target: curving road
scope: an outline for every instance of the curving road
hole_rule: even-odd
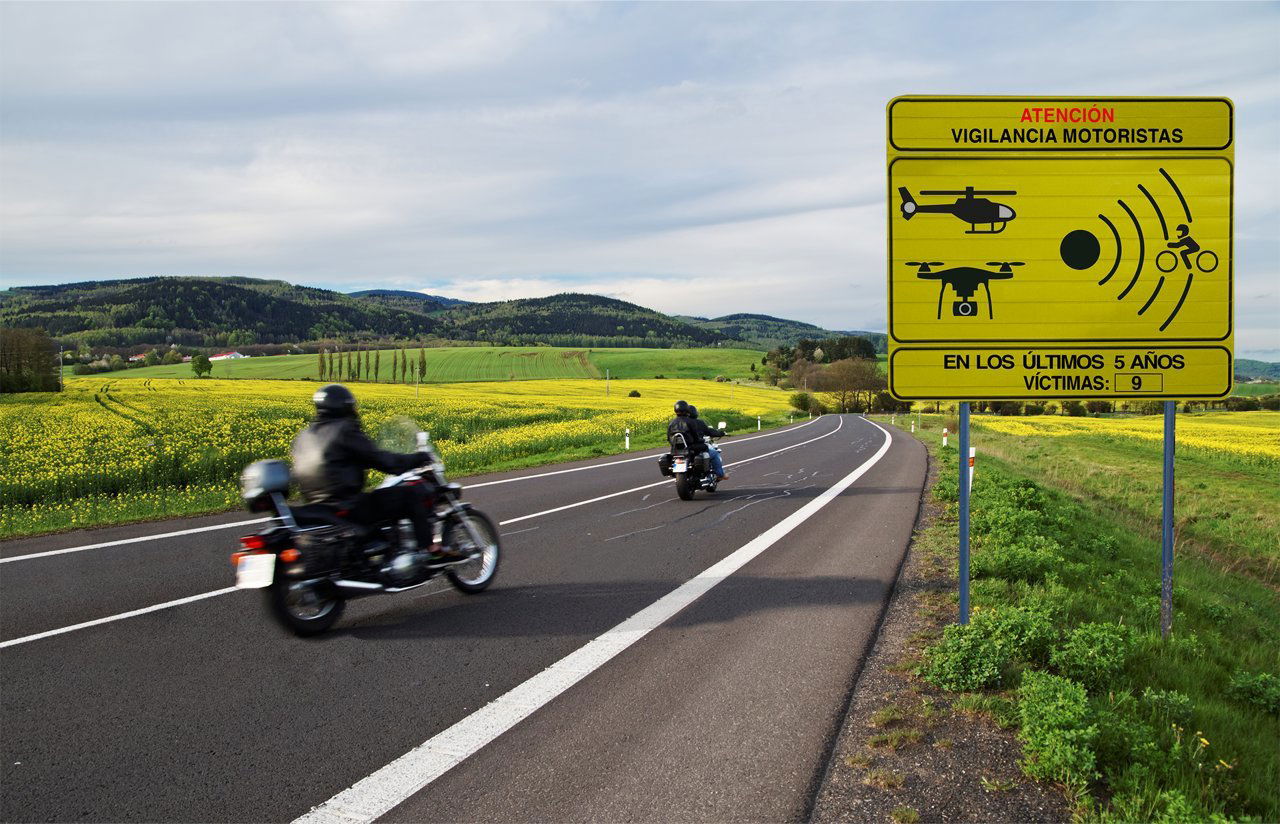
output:
[[[257,592],[234,591],[228,558],[249,517],[235,513],[0,543],[0,821],[308,821],[794,819],[805,816],[849,691],[886,602],[914,525],[926,470],[925,450],[913,439],[849,414],[722,442],[732,477],[717,494],[682,503],[658,473],[653,452],[466,479],[467,498],[502,523],[505,557],[490,591],[466,597],[440,582],[405,594],[354,601],[333,631],[318,639],[296,640],[267,621]]]

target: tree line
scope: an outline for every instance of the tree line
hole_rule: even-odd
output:
[[[59,391],[61,387],[58,359],[53,341],[42,329],[0,328],[0,392],[6,393]]]

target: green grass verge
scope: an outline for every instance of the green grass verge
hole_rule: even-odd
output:
[[[972,621],[967,627],[951,626],[928,651],[919,672],[934,685],[988,697],[964,699],[976,709],[993,709],[1015,698],[1018,713],[1001,712],[1005,723],[1016,723],[1026,753],[1022,768],[1029,776],[1060,782],[1074,791],[1081,818],[1108,821],[1192,821],[1218,818],[1280,820],[1280,601],[1275,590],[1250,576],[1225,570],[1219,558],[1183,551],[1176,559],[1173,638],[1162,641],[1159,631],[1159,547],[1146,516],[1120,512],[1059,482],[1046,468],[1064,457],[1061,443],[1041,444],[1034,455],[1011,451],[996,457],[983,433],[973,496]],[[944,512],[916,544],[955,563],[957,460],[955,442],[942,450],[935,427],[919,432],[941,469],[933,493]],[[1159,461],[1150,461],[1133,472],[1159,476]],[[1136,477],[1113,474],[1111,484],[1122,488]],[[1278,553],[1272,532],[1269,554]]]
[[[1254,397],[1280,393],[1280,382],[1246,383],[1242,383],[1236,382],[1234,386],[1232,394],[1237,396]]]
[[[746,349],[593,349],[550,347],[436,347],[406,350],[412,367],[417,368],[420,357],[425,357],[425,382],[432,383],[520,380],[604,378],[607,373],[615,378],[714,378],[721,375],[738,380],[753,379],[752,365],[759,369],[763,352]],[[227,379],[319,379],[319,357],[314,354],[257,357],[213,362],[212,377]],[[171,364],[106,373],[105,377],[125,379],[192,379],[191,364]],[[398,362],[400,350],[386,349],[368,353],[368,359],[376,359],[376,368],[361,374],[376,374],[381,382],[399,382],[399,373],[393,374],[393,360]],[[333,360],[346,363],[346,354]]]

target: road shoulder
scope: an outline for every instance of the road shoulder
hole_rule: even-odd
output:
[[[938,465],[930,460],[928,483],[923,493],[921,517],[873,647],[858,676],[810,816],[811,822],[868,821],[937,821],[1056,822],[1072,818],[1066,800],[1057,789],[1025,779],[1017,765],[1022,751],[1011,730],[1000,725],[1002,709],[998,704],[980,707],[962,697],[935,689],[912,673],[924,649],[955,616],[954,540],[938,547],[938,530],[927,533],[940,511],[930,496]]]

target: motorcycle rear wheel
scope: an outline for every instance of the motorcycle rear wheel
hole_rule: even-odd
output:
[[[686,472],[679,475],[676,480],[676,487],[677,493],[680,499],[688,501],[693,499],[696,491],[696,481],[692,478],[690,473]]]
[[[330,629],[341,616],[345,608],[345,599],[317,592],[315,586],[300,582],[277,579],[265,591],[267,609],[281,625],[295,634],[304,637],[322,633]]]
[[[479,556],[463,564],[449,568],[446,574],[451,583],[463,593],[476,594],[486,589],[492,582],[496,574],[500,558],[500,540],[497,528],[487,516],[476,510],[469,510],[464,513],[451,515],[446,522],[443,539],[446,545],[456,550],[468,552],[479,552]],[[463,522],[464,517],[481,538],[483,545],[477,547],[473,538]]]

